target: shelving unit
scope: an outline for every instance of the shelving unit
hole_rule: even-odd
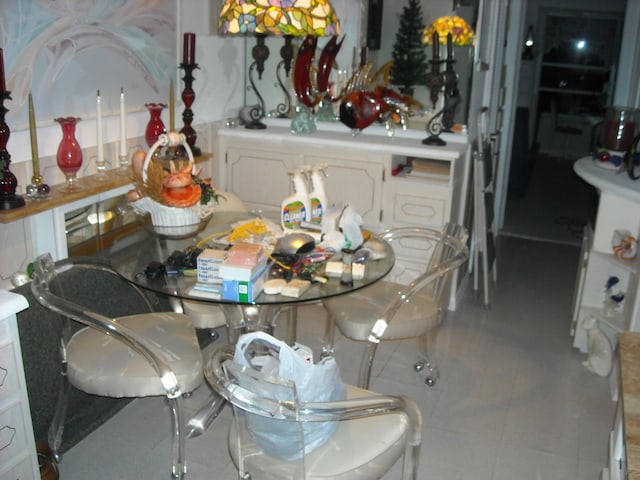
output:
[[[616,76],[616,68],[622,29],[622,15],[592,11],[569,11],[562,9],[548,8],[540,21],[540,29],[544,34],[542,44],[542,55],[536,59],[536,78],[533,96],[536,100],[534,120],[533,145],[537,144],[541,153],[563,157],[570,157],[572,152],[576,152],[578,157],[590,153],[597,136],[597,126],[601,122],[606,108],[612,102]],[[582,129],[582,133],[569,136],[555,130],[555,120],[551,103],[556,105],[558,124]]]
[[[636,238],[640,232],[640,209],[636,208],[640,200],[640,186],[623,174],[598,167],[590,157],[584,157],[576,162],[574,169],[581,178],[598,189],[600,198],[595,228],[586,227],[576,283],[571,333],[574,337],[573,345],[584,353],[588,352],[588,333],[583,327],[583,322],[590,317],[596,317],[600,329],[608,338],[612,346],[616,346],[619,333],[626,331],[640,331],[640,257],[630,260],[620,260],[613,254],[612,241],[614,231],[618,229],[627,230]],[[614,275],[620,280],[614,290],[624,293],[624,298],[619,307],[612,312],[604,307],[604,295],[607,279]]]
[[[595,65],[566,63],[550,62],[543,62],[540,83],[539,91],[557,93],[567,95],[605,96],[606,92],[606,85],[610,79],[611,71],[610,67]]]

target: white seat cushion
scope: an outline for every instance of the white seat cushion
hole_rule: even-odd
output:
[[[228,211],[245,212],[247,211],[247,207],[244,203],[235,193],[227,191],[218,191],[218,204],[214,207],[215,211],[220,212]]]
[[[345,336],[353,340],[366,341],[375,322],[395,296],[404,286],[396,283],[381,281],[345,296],[339,296],[327,299],[323,303],[329,314],[333,316],[338,327]],[[403,304],[390,323],[382,338],[388,340],[412,338],[422,335],[438,326],[440,318],[437,306],[426,291],[420,291],[407,303]]]
[[[338,428],[327,443],[305,456],[307,480],[349,480],[378,479],[384,475],[404,453],[409,432],[408,419],[403,413],[393,413],[385,415],[381,415],[339,422]],[[245,466],[254,479],[269,478],[284,478],[277,475],[270,477],[268,472],[282,472],[285,461],[279,458],[260,455],[255,458],[257,464],[251,465],[251,458],[245,458]],[[229,432],[229,448],[234,463],[238,466],[238,448],[234,421]],[[345,384],[347,399],[374,395],[376,393]]]
[[[93,328],[87,327],[74,334],[67,346],[69,382],[77,388],[91,394],[113,397],[137,397],[161,395],[167,394],[156,372],[144,358],[120,341]],[[191,392],[203,382],[202,356],[192,322],[188,316],[171,312],[157,312],[121,317],[116,320],[152,342],[164,346],[168,351],[160,356],[176,374],[182,392]]]
[[[224,326],[228,323],[227,322],[224,312],[220,306],[213,304],[187,300],[182,301],[184,313],[192,319],[195,328],[199,329],[216,328]]]

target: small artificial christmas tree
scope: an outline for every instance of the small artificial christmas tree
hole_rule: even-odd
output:
[[[400,24],[393,47],[392,57],[393,61],[390,74],[392,84],[399,87],[402,93],[412,95],[414,85],[424,84],[428,68],[426,48],[422,41],[424,26],[421,4],[419,0],[409,0],[408,5],[404,7],[400,19]]]

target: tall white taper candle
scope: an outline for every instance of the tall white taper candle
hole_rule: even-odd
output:
[[[125,97],[123,88],[121,88],[120,97],[120,152],[121,162],[123,156],[126,160],[127,153],[126,136],[126,128],[125,105]]]
[[[100,92],[98,89],[97,93],[96,104],[96,113],[97,117],[96,124],[97,150],[97,160],[96,164],[99,171],[104,170],[104,158],[103,137],[102,122],[101,99]]]

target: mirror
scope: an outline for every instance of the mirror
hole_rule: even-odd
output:
[[[408,1],[398,2],[390,0],[361,0],[357,2],[349,0],[332,0],[333,4],[340,17],[344,42],[336,60],[338,67],[348,75],[356,69],[360,62],[359,45],[364,44],[372,45],[372,34],[360,35],[368,29],[373,30],[378,21],[380,34],[374,40],[373,47],[368,50],[368,61],[375,61],[374,71],[392,59],[393,46],[396,40],[400,14]],[[255,75],[254,82],[263,101],[266,114],[270,116],[278,116],[278,105],[286,101],[286,97],[277,79],[278,64],[281,60],[280,50],[284,44],[284,37],[267,37],[265,42],[269,49],[269,56],[265,64],[265,68],[260,79]],[[455,46],[454,51],[455,62],[454,69],[458,76],[458,87],[460,91],[461,99],[454,116],[454,123],[467,124],[467,119],[472,78],[474,53],[472,46],[466,47]],[[420,0],[425,25],[441,16],[452,14],[452,3],[439,0]],[[478,10],[478,0],[458,0],[456,14],[462,17],[475,29]],[[423,85],[416,85],[413,97],[427,109],[432,107],[427,87]],[[256,43],[254,37],[246,37],[245,49],[247,73],[253,60],[251,52]],[[248,106],[256,105],[259,101],[249,83],[248,77],[244,104]],[[291,98],[291,110],[295,108],[295,95],[291,80],[293,73],[282,81]],[[361,12],[367,12],[367,7],[375,9],[379,14],[378,18],[366,18],[361,22],[350,20],[361,18]],[[424,128],[426,117],[415,117],[409,127]],[[329,38],[319,38],[318,43],[317,56]],[[300,45],[301,39],[294,38],[293,42],[295,50]],[[427,49],[427,58],[431,59],[431,50]],[[334,70],[333,77],[338,74]]]
[[[395,1],[391,0],[368,0],[370,6],[381,6],[381,21],[379,48],[370,50],[369,57],[379,64],[392,59],[393,49],[400,24],[400,17],[404,9],[408,4],[408,0]],[[420,0],[422,19],[426,26],[439,17],[450,15],[455,14],[465,19],[475,32],[476,26],[479,0],[461,0],[453,1],[431,0]],[[456,110],[454,117],[454,123],[467,124],[467,120],[472,79],[474,51],[472,46],[462,47],[455,46],[454,51],[455,60],[454,69],[458,76],[458,87],[460,91],[461,101]],[[416,85],[414,91],[414,98],[423,104],[425,108],[432,108],[427,87],[423,85]],[[427,57],[430,61],[432,57],[431,48],[426,46],[427,50]],[[415,122],[417,128],[423,128],[423,122]],[[370,20],[369,25],[373,24]]]

